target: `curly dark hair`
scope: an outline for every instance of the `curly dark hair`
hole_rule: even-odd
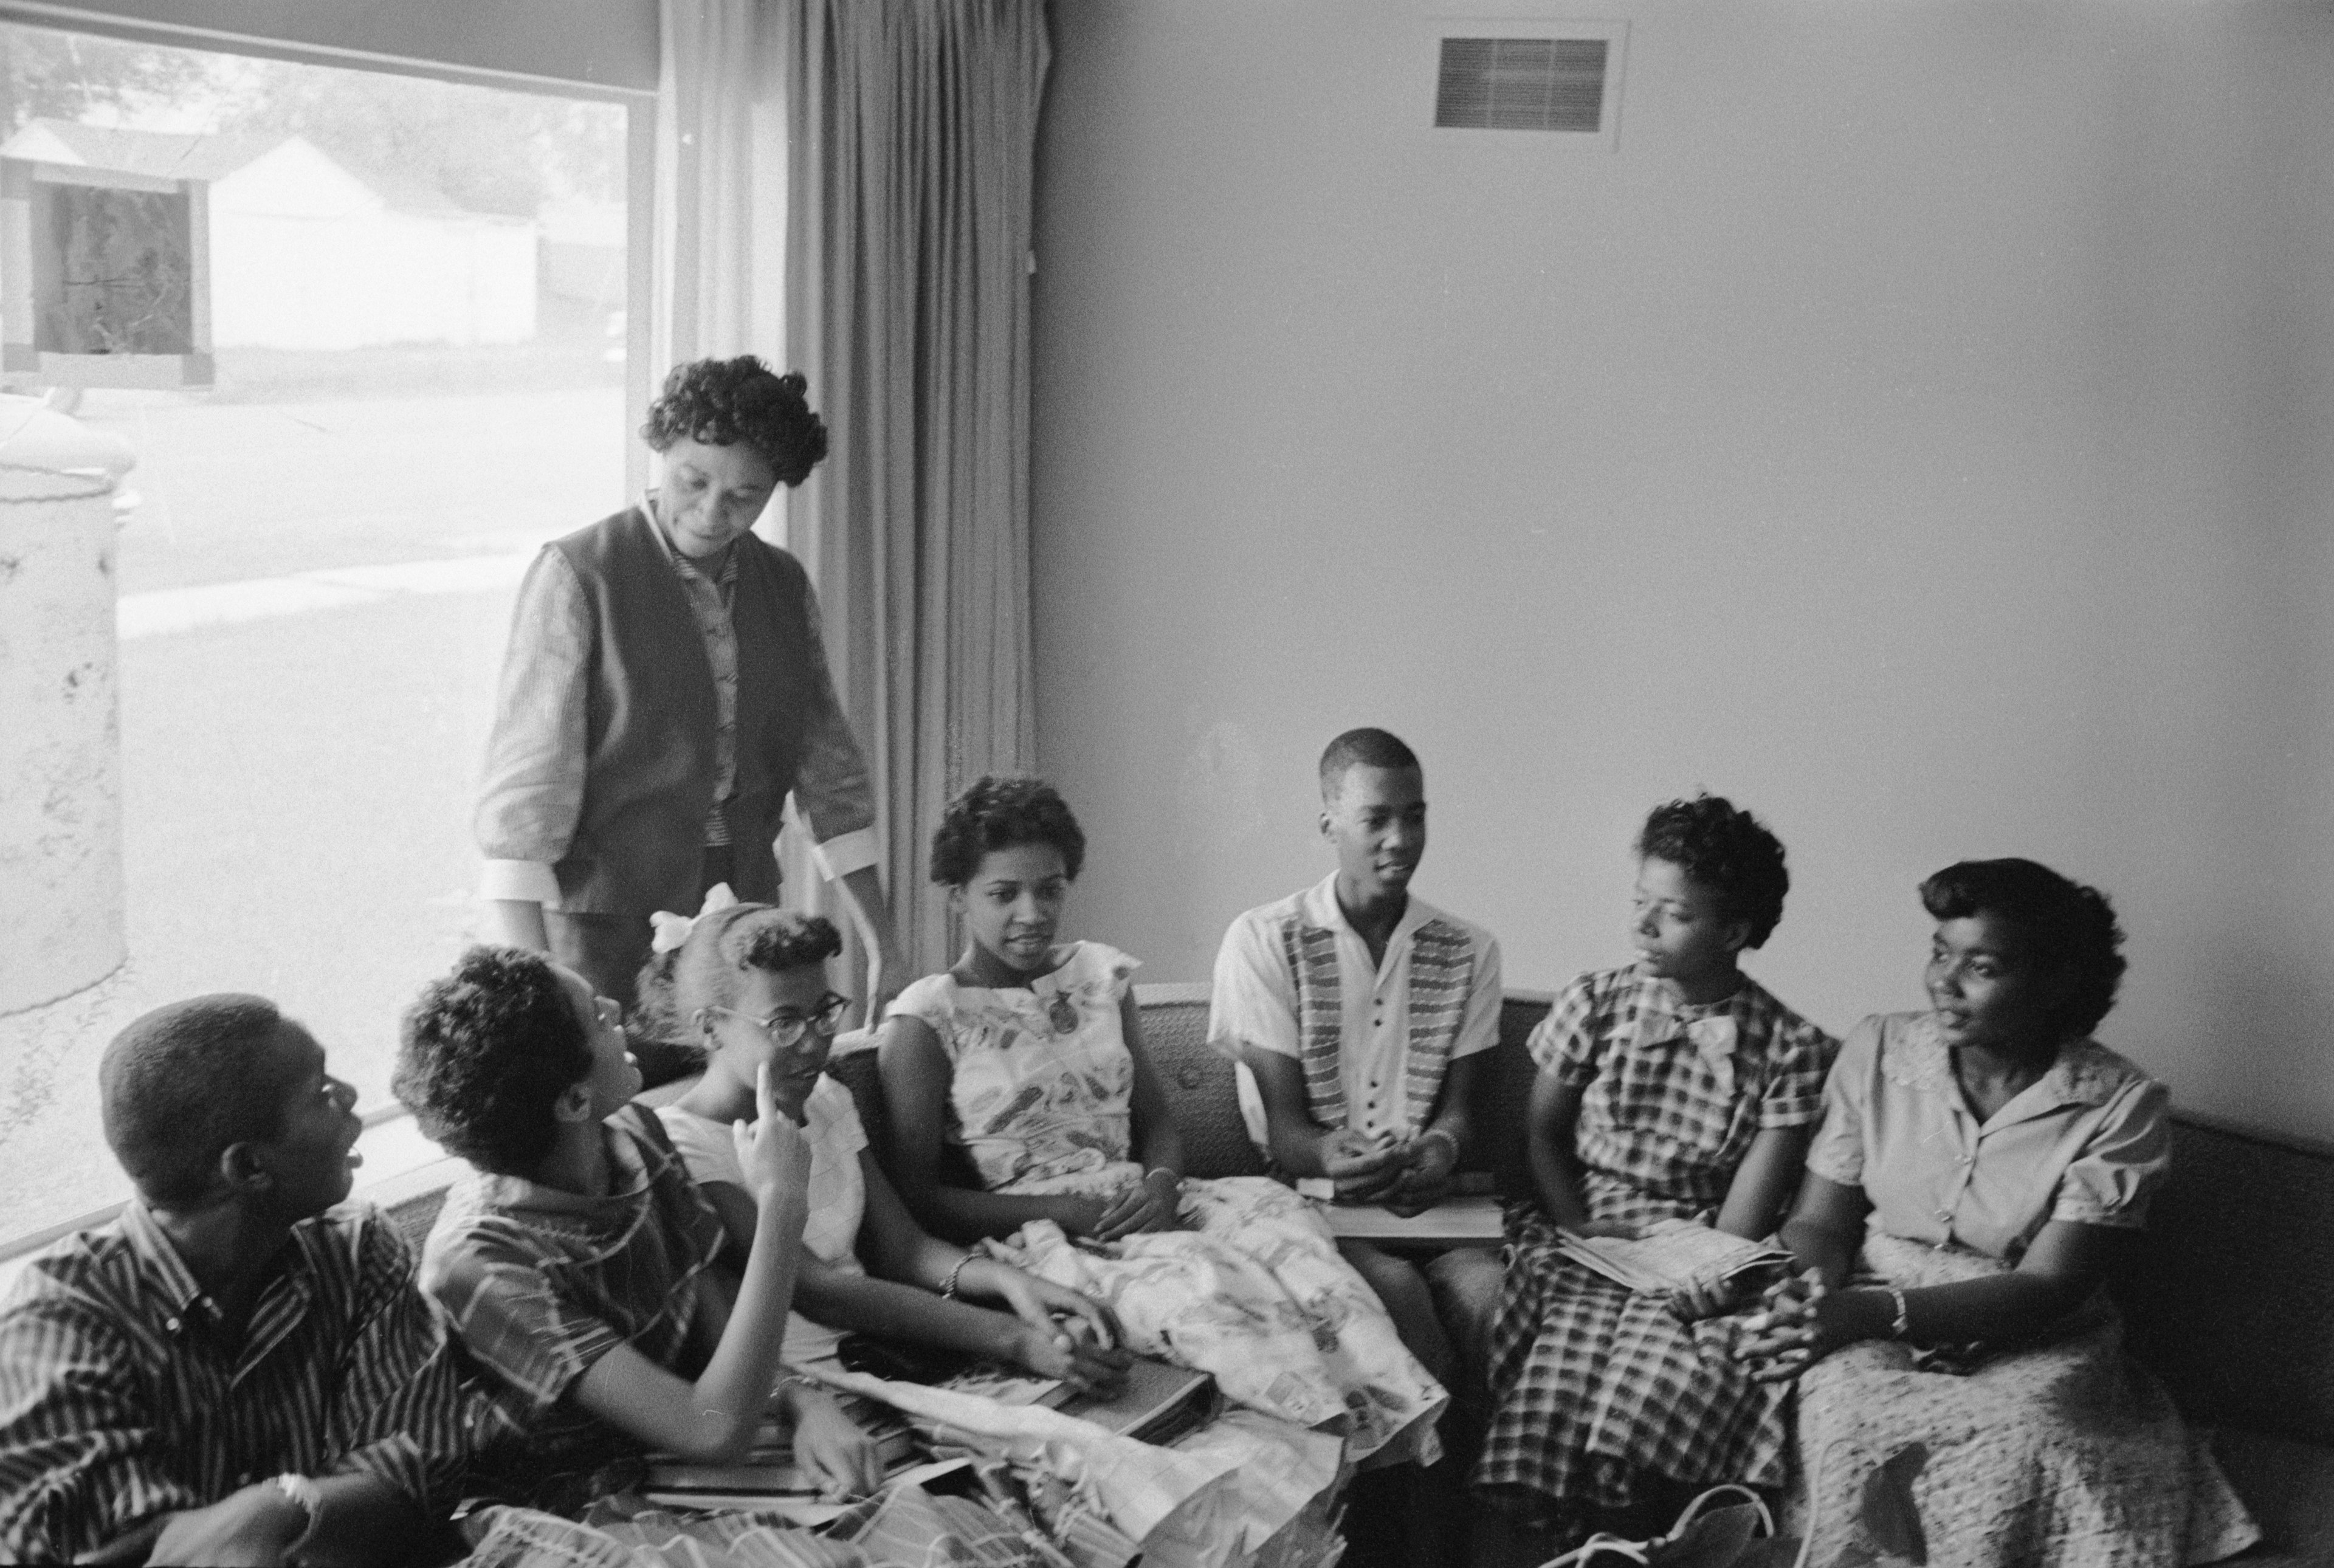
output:
[[[2119,951],[2125,938],[2107,896],[2030,860],[2011,858],[1958,862],[1930,876],[1918,886],[1922,904],[1932,918],[1941,921],[1990,914],[2014,928],[2042,967],[2069,976],[2074,983],[2069,996],[2051,1011],[2048,1021],[2066,1039],[2087,1037],[2113,1007],[2127,962]]]
[[[797,486],[827,453],[827,429],[806,402],[806,380],[798,370],[779,376],[757,356],[747,355],[727,360],[705,359],[677,366],[669,374],[639,433],[651,448],[661,453],[684,438],[709,446],[728,446],[743,442],[768,462],[780,484]]]
[[[766,903],[741,903],[699,918],[681,948],[651,957],[640,969],[637,986],[639,1004],[629,1027],[653,1040],[701,1048],[702,1033],[690,1030],[689,1022],[701,1007],[734,1007],[744,976],[752,971],[779,972],[823,963],[843,952],[843,938],[834,924],[823,917],[782,909]]]
[[[562,1092],[591,1073],[593,1058],[586,1032],[550,962],[542,955],[516,948],[480,946],[466,951],[448,975],[429,983],[406,1014],[391,1087],[424,1134],[483,1171],[522,1176],[548,1152],[555,1136],[555,1103]]]
[[[101,1122],[107,1143],[142,1196],[159,1208],[196,1203],[208,1191],[223,1152],[235,1142],[270,1140],[281,1135],[287,1083],[265,1050],[285,1021],[273,1003],[256,996],[221,994],[193,998],[150,1010],[127,1025],[108,1044],[99,1064]]]
[[[1789,884],[1782,843],[1756,817],[1722,798],[1702,793],[1692,800],[1673,800],[1654,808],[1634,845],[1637,856],[1674,862],[1694,882],[1714,890],[1729,919],[1744,919],[1750,928],[1746,946],[1760,948],[1779,921]]]
[[[987,853],[1027,843],[1050,844],[1061,851],[1066,876],[1075,881],[1082,868],[1085,845],[1085,836],[1069,807],[1053,785],[1030,776],[986,775],[949,802],[932,840],[929,875],[934,883],[957,887],[971,880]]]

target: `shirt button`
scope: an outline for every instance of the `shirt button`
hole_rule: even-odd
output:
[[[174,1315],[165,1319],[165,1327],[169,1332],[175,1334],[180,1332],[182,1327],[181,1320]]]

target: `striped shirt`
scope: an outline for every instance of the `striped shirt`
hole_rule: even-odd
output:
[[[391,1222],[369,1206],[338,1208],[295,1227],[239,1341],[222,1330],[218,1312],[147,1208],[133,1200],[112,1224],[70,1237],[32,1260],[0,1311],[0,1560],[61,1560],[85,1553],[160,1515],[209,1505],[244,1486],[281,1474],[372,1476],[411,1500],[426,1519],[449,1512],[465,1455],[462,1400],[448,1336],[413,1285],[413,1255]]]
[[[546,1501],[555,1480],[640,1447],[567,1397],[596,1360],[621,1342],[686,1379],[699,1375],[718,1337],[719,1303],[704,1278],[726,1243],[719,1217],[692,1181],[654,1112],[632,1103],[605,1122],[615,1190],[605,1197],[581,1196],[517,1178],[474,1171],[451,1188],[423,1250],[422,1284],[495,1386],[481,1442],[480,1467],[506,1495]]]
[[[1209,1028],[1211,1044],[1236,1061],[1247,1047],[1294,1057],[1306,1064],[1309,1110],[1316,1124],[1397,1138],[1416,1134],[1433,1118],[1448,1063],[1497,1045],[1502,982],[1499,944],[1488,931],[1411,896],[1376,965],[1336,901],[1335,872],[1302,893],[1244,912],[1228,928],[1214,965]],[[1239,1100],[1252,1141],[1268,1150],[1265,1109],[1248,1065],[1239,1064]]]

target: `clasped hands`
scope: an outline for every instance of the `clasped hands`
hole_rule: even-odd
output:
[[[1319,1144],[1323,1174],[1335,1184],[1336,1202],[1381,1205],[1395,1215],[1409,1218],[1432,1207],[1451,1194],[1457,1159],[1457,1140],[1447,1132],[1435,1130],[1402,1140],[1386,1134],[1366,1135],[1348,1128],[1328,1134]]]
[[[1843,1297],[1827,1288],[1818,1270],[1811,1267],[1799,1275],[1788,1275],[1765,1288],[1758,1309],[1741,1317],[1731,1348],[1735,1359],[1749,1365],[1752,1378],[1763,1381],[1794,1380],[1812,1364],[1849,1342],[1854,1336],[1846,1332],[1839,1308]]]

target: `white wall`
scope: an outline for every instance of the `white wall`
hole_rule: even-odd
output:
[[[1329,735],[1359,722],[1392,726],[1426,757],[1434,838],[1417,890],[1501,934],[1512,985],[1546,986],[1624,956],[1629,834],[1655,801],[1705,784],[1761,812],[1788,842],[1798,888],[1756,973],[1828,1026],[1915,1003],[1927,929],[1913,884],[1962,856],[2027,853],[2110,890],[2131,933],[2132,977],[2102,1035],[2171,1082],[2185,1104],[2309,1134],[2334,1126],[2334,12],[2301,0],[1849,4],[1616,0],[1576,14],[1632,24],[1617,153],[1421,130],[1434,60],[1430,13],[1378,0],[1073,0],[1054,8],[1056,51],[1040,167],[1034,490],[1040,750],[1095,842],[1073,919],[1149,961],[1146,979],[1201,979],[1228,918],[1321,874],[1310,769]]]

